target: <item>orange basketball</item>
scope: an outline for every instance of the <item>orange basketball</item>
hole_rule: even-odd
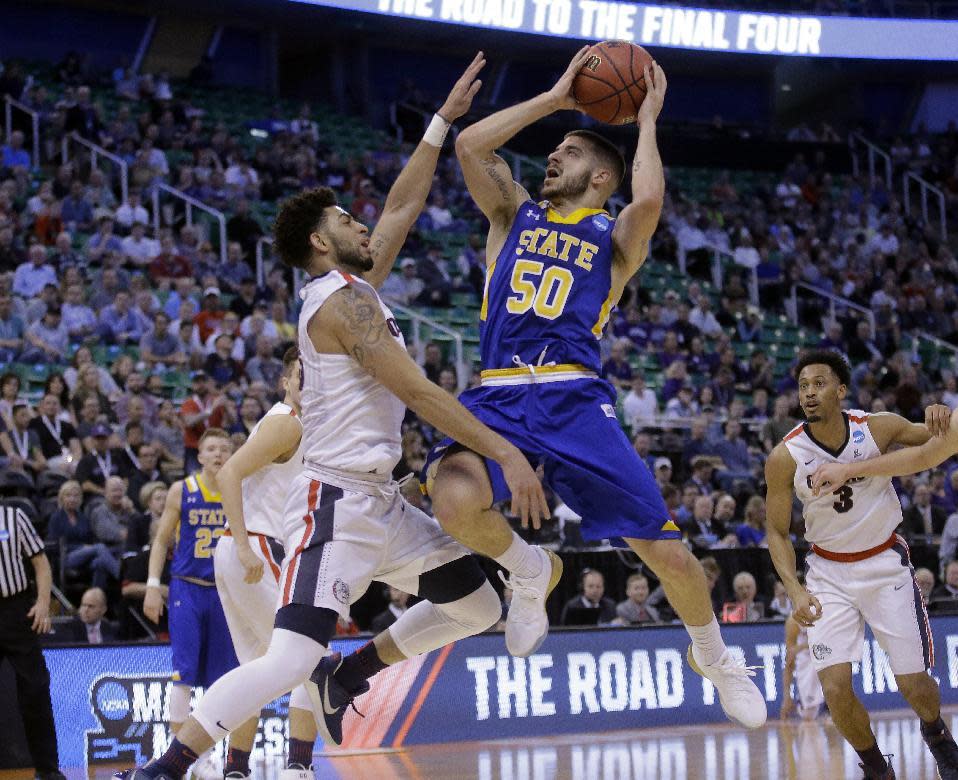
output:
[[[592,46],[582,67],[573,82],[573,96],[578,104],[588,115],[601,122],[611,124],[624,124],[634,122],[639,108],[646,94],[644,67],[652,62],[652,56],[641,46],[625,41],[605,41]]]

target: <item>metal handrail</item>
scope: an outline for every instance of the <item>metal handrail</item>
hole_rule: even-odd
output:
[[[943,240],[947,241],[948,235],[946,213],[946,199],[943,191],[914,172],[909,171],[904,174],[903,181],[904,208],[907,214],[911,214],[911,190],[910,181],[914,180],[921,187],[921,213],[925,224],[929,224],[928,197],[929,193],[935,195],[938,201],[941,236]]]
[[[129,179],[127,162],[119,156],[96,144],[84,138],[75,131],[64,136],[61,142],[61,160],[65,165],[69,160],[69,145],[71,140],[76,143],[89,149],[91,153],[91,164],[95,169],[99,157],[104,157],[113,163],[120,170],[120,181],[122,202],[127,202],[129,187],[128,183]]]
[[[40,117],[39,112],[32,109],[25,104],[9,95],[5,95],[5,136],[8,142],[13,129],[12,122],[12,113],[15,108],[27,114],[31,117],[32,130],[32,145],[33,153],[31,161],[31,167],[35,169],[40,167],[40,134],[39,127]]]
[[[875,157],[880,157],[884,162],[886,186],[890,193],[893,187],[892,180],[893,165],[890,154],[885,151],[859,133],[850,133],[849,138],[849,146],[851,154],[853,173],[856,177],[860,175],[860,166],[856,146],[856,142],[865,146],[867,150],[868,169],[870,180],[875,177],[876,168]]]
[[[798,325],[797,289],[802,288],[829,300],[829,317],[833,322],[836,318],[836,312],[838,306],[854,310],[862,314],[868,319],[873,338],[876,332],[876,325],[874,313],[868,308],[855,303],[849,299],[829,293],[806,283],[799,282],[792,285],[791,292],[791,313],[794,325]]]
[[[219,225],[220,261],[225,264],[227,256],[227,239],[225,214],[178,189],[164,183],[159,183],[154,186],[152,197],[153,203],[153,211],[154,229],[157,233],[160,228],[160,210],[159,203],[161,190],[182,201],[186,204],[186,220],[188,227],[193,225],[192,209],[196,208],[209,214],[215,218]]]
[[[266,274],[265,271],[265,260],[264,247],[268,245],[272,246],[274,242],[272,238],[268,236],[262,236],[257,240],[255,250],[255,257],[256,267],[255,269],[257,286],[262,289],[265,285]],[[293,294],[298,294],[300,287],[296,287]]]
[[[388,305],[394,313],[399,313],[411,319],[412,329],[412,341],[416,345],[418,354],[422,354],[421,346],[423,342],[421,335],[421,326],[425,324],[433,330],[446,334],[452,338],[454,345],[456,360],[457,385],[460,392],[468,385],[467,369],[464,358],[463,338],[459,332],[422,314],[415,310],[399,304],[387,298]]]

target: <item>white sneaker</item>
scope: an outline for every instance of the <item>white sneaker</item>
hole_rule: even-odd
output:
[[[559,582],[563,569],[563,564],[560,558],[553,553],[540,547],[532,547],[538,552],[543,564],[538,576],[530,578],[511,577],[508,581],[500,570],[499,575],[502,580],[513,592],[512,600],[508,611],[505,632],[505,640],[508,651],[515,657],[527,657],[536,651],[542,644],[548,633],[549,626],[545,606],[546,599]]]
[[[212,748],[201,754],[188,772],[187,777],[191,776],[197,780],[220,780],[224,777],[223,772],[223,767],[219,760],[213,754]]]
[[[755,667],[748,667],[737,661],[727,649],[717,662],[711,665],[699,664],[694,657],[695,651],[694,645],[690,644],[687,654],[688,661],[693,671],[711,681],[716,688],[722,708],[730,719],[749,729],[760,728],[767,720],[767,711],[765,698],[755,684],[750,678],[755,676]]]
[[[312,768],[290,767],[281,771],[277,780],[315,780],[315,775]]]

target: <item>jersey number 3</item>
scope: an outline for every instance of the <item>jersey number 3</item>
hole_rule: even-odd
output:
[[[557,266],[549,266],[543,274],[544,263],[528,260],[516,260],[511,280],[512,295],[507,299],[507,310],[513,314],[523,314],[532,309],[540,317],[551,320],[555,319],[562,314],[569,296],[573,280],[572,273],[567,269]]]
[[[846,485],[838,489],[833,495],[837,496],[838,500],[833,505],[833,509],[838,513],[845,513],[849,511],[853,508],[853,491],[850,486]]]

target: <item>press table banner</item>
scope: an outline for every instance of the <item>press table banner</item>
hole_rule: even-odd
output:
[[[524,659],[509,657],[500,634],[478,636],[391,668],[374,678],[373,690],[358,702],[366,718],[347,714],[345,747],[353,748],[543,736],[725,722],[710,683],[693,673],[684,659],[689,637],[681,627],[553,631],[538,653]],[[167,645],[46,649],[63,766],[110,762],[139,763],[165,749],[169,739],[167,731],[170,657]],[[768,700],[770,717],[777,717],[784,649],[782,623],[726,626],[725,641],[751,665],[758,666],[756,681]],[[853,669],[856,690],[870,711],[905,707],[884,653],[868,634],[862,662]],[[933,673],[940,679],[943,703],[958,703],[958,616],[932,619],[936,661]],[[287,703],[284,699],[265,708],[256,752],[270,757],[285,752]],[[334,649],[349,653],[360,642],[334,642]]]

